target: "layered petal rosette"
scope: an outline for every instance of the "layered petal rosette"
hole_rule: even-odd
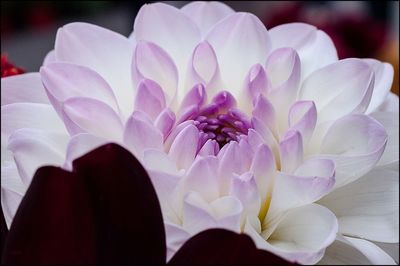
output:
[[[270,251],[290,261],[303,264],[328,263],[398,263],[398,253],[393,252],[398,246],[399,211],[398,186],[398,97],[390,92],[394,69],[388,64],[372,59],[339,59],[330,37],[313,26],[300,23],[286,24],[267,30],[256,16],[248,13],[236,13],[223,3],[207,2],[193,2],[180,9],[160,3],[144,5],[137,14],[132,35],[128,38],[100,27],[84,23],[67,24],[58,31],[54,50],[48,54],[39,73],[29,73],[2,79],[2,206],[8,226],[36,170],[43,165],[57,165],[71,171],[73,160],[108,142],[117,143],[132,152],[148,172],[160,202],[165,226],[168,260],[193,235],[210,228],[222,228],[250,235],[258,248]]]

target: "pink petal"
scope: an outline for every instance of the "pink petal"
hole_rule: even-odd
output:
[[[295,50],[291,48],[281,48],[274,51],[270,54],[266,63],[266,74],[271,85],[271,88],[268,94],[268,98],[274,106],[278,119],[279,124],[278,125],[282,131],[287,128],[287,122],[286,124],[289,109],[296,98],[299,86],[300,78],[300,68],[301,66],[299,57]]]
[[[171,56],[177,67],[180,76],[183,76],[190,56],[194,48],[200,40],[201,36],[200,32],[196,24],[181,11],[175,7],[162,3],[151,4],[143,5],[137,15],[134,24],[134,32],[137,42],[144,41],[152,42],[161,47]]]
[[[335,120],[348,114],[353,113],[361,113],[365,111],[370,101],[374,82],[374,74],[370,67],[364,61],[357,59],[345,59],[325,67],[311,74],[303,83],[299,93],[299,99],[304,100],[311,100],[315,103],[318,113],[318,123]]]
[[[137,93],[135,99],[134,109],[140,111],[147,113],[153,120],[158,116],[165,107],[166,103],[164,93],[160,86],[155,82],[151,80],[146,79],[141,81],[137,89]]]
[[[124,36],[101,27],[86,23],[70,23],[59,29],[57,33],[55,47],[55,54],[57,61],[63,61],[82,65],[90,68],[100,74],[110,85],[114,92],[124,117],[128,117],[133,110],[132,100],[134,95],[134,89],[132,85],[130,72],[133,49],[131,42]]]
[[[270,33],[273,49],[284,47],[290,47],[296,50],[299,55],[302,67],[301,75],[303,80],[310,74],[318,69],[335,62],[338,60],[337,52],[333,43],[329,36],[322,31],[318,30],[314,26],[303,23],[289,23],[287,24],[283,24],[270,29]]]
[[[68,63],[53,63],[41,68],[40,72],[42,80],[48,94],[49,94],[57,101],[52,103],[56,109],[61,108],[62,103],[71,98],[76,97],[85,97],[95,99],[109,105],[115,112],[119,113],[119,109],[113,90],[103,78],[98,73],[87,67]]]
[[[147,118],[145,114],[139,111],[135,111],[128,120],[125,126],[123,137],[123,141],[130,151],[136,155],[139,159],[143,158],[143,153],[145,149],[154,148],[154,149],[163,150],[163,137],[161,133],[151,122],[149,118]]]
[[[145,78],[153,81],[160,85],[166,95],[168,104],[175,98],[178,84],[178,72],[174,63],[170,56],[160,47],[156,44],[144,41],[139,41],[134,54],[132,65],[132,75],[135,85],[139,84],[141,80]]]
[[[317,113],[316,108],[314,102],[310,101],[296,101],[291,107],[289,111],[289,124],[290,130],[295,130],[299,131],[302,136],[303,142],[306,145],[310,139],[313,133],[316,124],[317,118]]]
[[[168,107],[161,112],[155,120],[154,123],[155,127],[163,134],[163,138],[165,141],[167,137],[171,131],[176,119],[175,114],[176,113],[172,112]]]
[[[203,36],[218,22],[224,18],[234,13],[234,10],[227,5],[223,3],[219,2],[192,2],[187,4],[181,8],[182,12],[186,14],[190,18],[194,21],[200,30]]]
[[[207,101],[207,95],[204,86],[201,84],[197,84],[199,85],[196,85],[187,93],[182,101],[180,106],[180,110],[183,110],[193,105],[200,107]]]
[[[202,195],[202,196],[206,201],[210,202],[214,200],[219,196],[218,181],[217,177],[218,163],[218,159],[213,156],[206,156],[208,157],[197,158],[189,169],[185,178],[184,185],[184,191],[195,191]]]
[[[197,145],[199,136],[199,132],[197,128],[193,125],[188,125],[178,134],[172,144],[170,149],[169,154],[177,164],[178,169],[188,169],[194,160],[197,150]]]
[[[79,128],[81,132],[86,132],[101,137],[112,140],[120,140],[122,136],[123,126],[120,118],[111,107],[104,103],[95,99],[80,97],[69,98],[63,105],[63,112],[69,120],[71,124],[66,124],[67,127],[75,127]]]
[[[239,94],[244,79],[249,69],[255,64],[259,63],[261,64],[265,62],[268,53],[271,47],[271,42],[267,30],[260,20],[254,15],[247,13],[234,13],[221,21],[214,26],[207,35],[206,39],[213,47],[216,53],[220,67],[222,78],[226,88],[230,92],[235,95]],[[246,51],[245,53],[237,51]]]
[[[36,103],[40,103],[49,104],[49,100],[47,96],[44,88],[41,81],[39,73],[26,73],[17,75],[1,78],[1,106],[8,104],[22,102]]]
[[[293,173],[297,168],[303,161],[303,143],[301,135],[298,131],[290,130],[285,133],[283,140],[279,143],[280,157],[281,171],[287,173]]]

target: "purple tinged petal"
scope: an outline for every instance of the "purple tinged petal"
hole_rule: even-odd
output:
[[[187,241],[171,260],[168,264],[175,265],[180,265],[190,263],[196,265],[243,265],[247,264],[256,265],[293,265],[272,253],[257,248],[251,238],[244,234],[239,234],[223,229],[210,229],[196,235]]]
[[[274,156],[270,148],[266,145],[262,143],[255,152],[250,168],[250,172],[253,173],[263,203],[265,202],[266,198],[271,196],[270,194],[272,191],[273,186],[272,182],[273,182],[276,171],[276,164]]]
[[[217,174],[218,166],[218,159],[213,156],[209,156],[205,157],[201,157],[195,160],[191,167],[189,169],[185,178],[184,185],[184,191],[194,191],[200,193],[206,201],[210,202],[216,199],[219,195]]]
[[[163,138],[165,141],[167,137],[171,131],[174,125],[176,119],[175,114],[176,113],[172,112],[168,107],[161,112],[155,120],[154,124],[157,129],[163,134]]]
[[[151,263],[158,264],[165,263],[166,250],[161,211],[154,189],[146,172],[137,160],[127,151],[116,145],[110,144],[101,147],[75,161],[73,165],[74,171],[69,172],[53,167],[43,167],[36,174],[18,210],[10,230],[2,262],[6,264],[24,264],[28,263],[47,264],[92,264],[125,263],[136,264]],[[126,212],[132,208],[137,212]]]
[[[271,87],[271,86],[267,77],[264,69],[261,64],[257,64],[252,66],[247,75],[244,81],[243,90],[242,88],[239,104],[242,110],[248,113],[250,113],[255,102],[257,98],[260,94],[267,95],[267,89]]]
[[[200,108],[207,100],[207,95],[204,86],[201,84],[197,84],[187,93],[182,101],[180,106],[180,110],[184,110],[184,109],[193,105],[197,106]]]
[[[166,102],[164,93],[161,87],[157,83],[153,81],[148,79],[143,79],[140,83],[138,87],[134,105],[134,110],[142,111],[148,114],[153,121],[166,106]]]
[[[187,232],[182,228],[174,223],[164,222],[165,228],[166,237],[167,245],[167,263],[172,257],[180,248],[190,237],[190,234]]]
[[[212,103],[216,105],[222,113],[223,113],[234,107],[236,107],[236,102],[235,98],[230,92],[226,91],[222,91],[217,94],[216,94],[212,100]]]
[[[300,132],[302,136],[304,145],[306,145],[311,137],[313,133],[316,124],[317,118],[317,113],[316,108],[314,102],[310,101],[298,101],[292,105],[289,111],[289,124],[290,130],[296,130]]]
[[[259,95],[259,96],[255,98],[255,102],[253,111],[252,112],[252,116],[257,118],[267,126],[275,135],[277,134],[276,129],[276,114],[275,109],[272,104],[265,96],[261,95]]]
[[[56,110],[66,101],[71,98],[78,97],[82,97],[91,98],[102,102],[110,106],[115,112],[119,114],[120,110],[116,99],[113,90],[103,77],[93,70],[84,66],[62,62],[50,64],[41,68],[40,73],[44,86],[48,94],[49,94],[56,100],[55,105]]]
[[[297,168],[303,161],[303,143],[301,135],[298,131],[292,130],[288,130],[285,134],[282,141],[279,143],[281,171],[287,173],[293,173]]]
[[[55,50],[52,50],[48,52],[45,57],[43,61],[43,66],[47,66],[47,65],[52,63],[57,62],[56,56],[55,54]]]
[[[193,162],[196,156],[199,133],[198,129],[193,125],[188,125],[177,135],[173,142],[169,151],[170,157],[176,162],[178,169],[188,169]]]
[[[113,140],[119,140],[122,138],[123,126],[120,118],[111,107],[104,103],[95,99],[79,97],[73,97],[75,98],[70,98],[63,103],[63,111],[73,125],[80,128],[81,132],[86,132],[101,137],[107,138]],[[69,127],[68,123],[66,126]]]
[[[26,73],[18,75],[10,76],[5,78],[1,78],[1,106],[8,104],[24,102],[49,104],[49,100],[47,96],[40,77],[39,73]]]
[[[164,147],[166,152],[169,152],[170,149],[172,144],[179,133],[189,125],[194,125],[194,121],[193,120],[189,120],[181,123],[176,123],[176,124],[172,129],[170,133],[164,143]]]
[[[137,44],[134,54],[132,64],[132,78],[136,87],[142,79],[150,79],[157,83],[163,90],[166,95],[168,105],[173,102],[176,95],[178,84],[178,71],[174,62],[170,56],[159,46],[153,43],[145,41],[139,41]]]
[[[234,196],[238,198],[241,202],[243,206],[244,210],[242,218],[243,220],[247,216],[257,216],[261,206],[261,199],[260,195],[254,175],[250,172],[243,173],[245,174],[235,176],[232,180],[232,182],[229,194]]]
[[[287,120],[289,108],[296,99],[300,82],[301,62],[296,51],[291,48],[281,48],[274,51],[270,54],[266,63],[266,74],[271,83],[272,89],[269,91],[268,98],[273,104],[276,111],[278,124],[280,130],[283,131],[287,128]]]
[[[320,69],[311,74],[302,84],[299,94],[299,100],[311,100],[315,103],[318,114],[318,124],[327,121],[333,121],[351,113],[361,113],[366,110],[370,101],[374,83],[374,73],[368,64],[359,59],[350,58],[352,59],[344,59]]]
[[[123,137],[123,141],[124,143],[132,153],[136,155],[139,159],[143,159],[143,150],[151,148],[162,150],[163,148],[163,137],[161,132],[153,125],[148,117],[143,113],[136,111],[132,115],[128,120],[125,126]]]
[[[227,90],[236,96],[239,95],[245,77],[249,69],[255,64],[259,63],[263,64],[271,48],[271,40],[265,27],[257,17],[248,13],[234,13],[221,21],[214,26],[207,35],[206,39],[213,47],[216,53],[218,61],[220,66],[221,76]],[[246,51],[245,53],[237,51]]]
[[[198,155],[203,156],[215,156],[217,155],[219,151],[219,147],[218,143],[214,140],[210,139],[208,139],[205,143],[200,149],[198,153]]]
[[[55,56],[58,62],[62,61],[87,67],[93,70],[103,77],[114,91],[119,106],[124,117],[128,117],[132,113],[133,109],[132,101],[135,89],[132,85],[131,78],[131,63],[133,51],[131,42],[124,36],[104,28],[91,24],[77,22],[79,23],[71,23],[64,26],[58,30],[55,43]]]

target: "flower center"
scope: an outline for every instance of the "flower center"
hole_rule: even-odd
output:
[[[198,116],[194,118],[194,123],[200,131],[200,139],[201,147],[209,139],[215,140],[219,145],[220,148],[231,141],[238,141],[241,135],[247,135],[249,127],[251,129],[251,124],[247,116],[234,107],[235,103],[230,101],[232,100],[226,98],[233,97],[227,94],[217,95],[217,97],[212,103],[205,107],[200,111]]]

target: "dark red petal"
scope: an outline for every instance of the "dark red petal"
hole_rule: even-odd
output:
[[[244,234],[239,234],[223,229],[211,229],[202,232],[189,239],[178,251],[173,257],[168,264],[173,265],[293,265],[293,264],[269,252],[263,250],[257,249],[250,237]]]
[[[108,264],[160,264],[165,263],[166,251],[164,228],[159,204],[154,189],[146,172],[139,162],[126,150],[115,144],[107,144],[74,161],[74,169],[72,173],[53,167],[44,167],[38,170],[16,214],[7,239],[3,262],[7,264],[81,264],[85,263]]]
[[[2,208],[0,208],[0,260],[1,262],[3,248],[4,248],[5,241],[8,233],[8,229],[6,223]]]

